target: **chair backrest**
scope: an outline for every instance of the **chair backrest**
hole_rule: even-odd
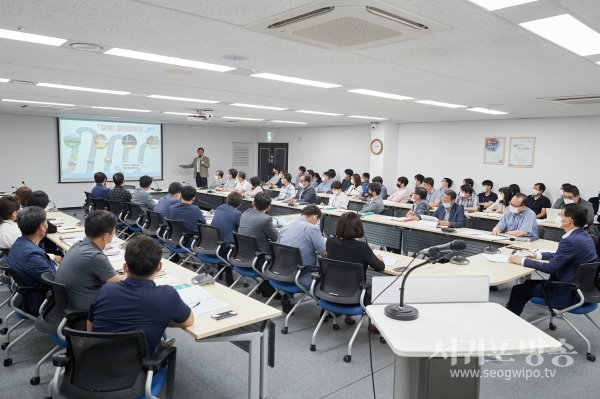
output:
[[[59,313],[63,315],[65,311],[74,309],[67,287],[63,284],[58,283],[54,281],[54,276],[49,272],[44,272],[41,277],[51,288],[54,306]]]
[[[162,225],[162,216],[158,212],[148,211],[147,214],[148,222],[142,227],[142,231],[144,235],[153,236],[157,236],[158,232]]]
[[[540,239],[544,239],[545,233],[546,232],[545,227],[539,225],[537,226],[538,230],[538,236]]]
[[[108,210],[108,204],[106,200],[105,199],[97,198],[91,198],[92,203],[94,208],[94,210]]]
[[[233,233],[235,250],[232,253],[228,255],[228,261],[235,266],[251,268],[256,256],[256,252],[259,252],[258,244],[255,237],[247,236],[236,233]]]
[[[594,262],[596,263],[581,264],[576,271],[575,281],[580,285],[580,289],[583,294],[586,303],[600,303],[600,278],[599,274],[600,270],[600,262]]]
[[[317,297],[332,302],[342,304],[359,304],[362,291],[361,284],[365,282],[364,270],[362,264],[358,263],[345,262],[326,258],[319,257],[319,268],[320,278],[315,287],[314,292]]]
[[[112,213],[117,217],[117,219],[121,220],[121,216],[123,212],[124,209],[120,201],[112,200],[106,200],[108,210]]]
[[[266,266],[264,270],[264,274],[266,278],[284,282],[294,283],[295,277],[298,271],[297,266],[302,264],[300,249],[296,247],[287,246],[276,243],[271,243],[272,252],[271,261]]]
[[[0,248],[0,259],[8,260],[7,259],[10,249],[9,248]]]
[[[168,244],[175,245],[179,245],[179,240],[183,237],[184,233],[184,226],[182,221],[171,220],[164,217],[165,223],[167,221],[168,231],[165,237]]]
[[[122,185],[123,188],[127,190],[135,190],[136,186],[132,185]]]
[[[129,203],[126,205],[130,208],[129,209],[126,219],[128,222],[128,224],[137,224],[138,219],[143,216],[145,215],[145,213],[143,209],[142,209],[140,205],[133,203]]]
[[[92,196],[90,192],[84,191],[85,197],[86,195],[86,200],[91,200],[92,198]]]
[[[118,333],[97,333],[81,331],[65,328],[64,333],[67,345],[67,355],[70,359],[60,390],[61,394],[69,398],[103,399],[130,398],[144,395],[145,390],[146,374],[142,367],[142,363],[145,358],[149,358],[145,334],[143,331],[138,331]]]
[[[216,256],[219,246],[219,242],[221,237],[220,228],[216,226],[214,226],[198,223],[198,239],[192,250],[197,253]]]

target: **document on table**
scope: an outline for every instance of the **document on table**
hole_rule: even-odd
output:
[[[172,283],[180,281],[179,279],[173,276],[169,275],[165,275],[161,276],[156,276],[154,280],[154,281],[157,286],[168,285],[172,284]]]
[[[68,226],[66,227],[57,227],[57,232],[62,234],[63,233],[81,232],[85,231],[83,229],[83,227]]]
[[[399,259],[391,256],[384,256],[382,255],[383,260],[385,265],[387,266],[391,266],[395,265],[395,263]]]
[[[187,283],[174,286],[183,301],[191,308],[194,315],[198,315],[206,313],[229,306],[229,304],[213,298],[211,294],[199,286],[193,286]]]
[[[118,254],[112,255],[108,255],[107,257],[110,263],[111,262],[124,261],[124,257],[119,253]]]
[[[478,239],[493,241],[509,240],[510,238],[511,237],[501,236],[496,236],[492,234],[479,234],[481,235],[476,235]]]
[[[508,255],[500,254],[496,254],[492,255],[488,254],[481,254],[484,258],[491,262],[498,263],[509,263],[509,259],[508,261],[509,256]]]

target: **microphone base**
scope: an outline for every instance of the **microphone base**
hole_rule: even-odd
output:
[[[485,247],[483,251],[484,253],[493,255],[495,254],[499,254],[502,252],[497,248],[489,247]]]
[[[449,263],[460,265],[466,265],[470,263],[470,261],[464,257],[457,255],[448,260],[451,262]]]
[[[393,319],[402,321],[406,321],[417,320],[419,313],[417,309],[408,305],[404,305],[401,309],[399,304],[393,304],[386,306],[384,310],[384,314],[388,317]]]

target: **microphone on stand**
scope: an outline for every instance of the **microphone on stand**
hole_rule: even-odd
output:
[[[48,201],[54,206],[47,211],[50,212],[56,212],[60,210],[58,209],[53,201]]]
[[[23,186],[27,187],[26,183],[23,181],[22,182]]]
[[[157,191],[161,191],[161,190],[157,182],[155,181],[157,180],[152,179],[152,180],[156,185],[157,189],[150,188],[152,189],[150,190]]]
[[[507,241],[515,241],[515,237],[506,238],[508,237],[503,236],[502,238],[494,239],[489,241],[489,245],[483,249],[484,253],[493,255],[495,254],[499,254],[502,252],[497,248],[492,247],[493,242],[509,240]]]
[[[468,259],[464,257],[459,255],[458,251],[453,252],[456,255],[449,259],[449,262],[454,264],[461,265],[466,265],[470,263]],[[442,228],[441,230],[444,235],[448,237],[453,237],[446,233],[452,233],[456,232],[456,230],[452,228]]]

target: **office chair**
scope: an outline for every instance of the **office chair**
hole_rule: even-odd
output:
[[[92,202],[94,211],[95,210],[107,210],[109,209],[108,205],[107,200],[99,198],[92,198],[90,199]]]
[[[275,289],[275,293],[266,302],[267,306],[275,297],[278,293],[285,294],[303,294],[285,318],[284,326],[281,330],[282,334],[287,334],[289,318],[302,303],[310,291],[310,286],[303,286],[298,281],[299,276],[303,268],[301,256],[299,248],[287,246],[276,243],[271,243],[272,255],[265,255],[265,262],[262,269],[263,275],[268,281],[271,286]]]
[[[136,187],[133,185],[122,185],[123,188],[127,190],[135,190]]]
[[[126,239],[126,241],[135,235],[142,233],[142,226],[145,213],[141,207],[137,204],[131,203],[126,203],[122,206],[124,206],[126,211],[126,216],[121,220],[127,225],[127,229],[133,233]]]
[[[90,192],[84,191],[85,196],[86,198],[84,204],[84,210],[85,216],[86,216],[94,210],[93,208],[93,204],[91,200],[92,198],[92,196]]]
[[[186,241],[190,241],[194,237],[194,233],[184,233],[184,226],[182,221],[171,220],[167,218],[163,219],[167,223],[167,227],[164,232],[162,238],[167,245],[167,247],[172,253],[168,259],[171,260],[176,254],[183,255],[187,255],[181,263],[185,263],[191,258],[196,255],[189,247],[191,243],[186,246]]]
[[[598,303],[600,303],[600,289],[596,286],[596,282],[600,268],[600,262],[595,263],[581,264],[577,270],[574,282],[570,283],[555,281],[545,281],[541,283],[543,298],[537,297],[532,297],[531,302],[537,305],[543,306],[548,308],[550,315],[530,322],[535,324],[550,318],[549,327],[553,332],[557,328],[553,321],[555,317],[561,318],[587,343],[587,360],[592,361],[596,361],[596,356],[592,354],[592,349],[589,341],[565,316],[566,313],[575,314],[583,314],[600,330],[600,326],[588,315],[598,308]],[[579,302],[567,308],[560,310],[554,309],[546,294],[545,287],[559,284],[566,285],[572,290],[576,292]]]
[[[220,252],[223,247],[228,244],[221,240],[221,235],[219,227],[198,223],[198,235],[194,240],[191,246],[192,251],[195,252],[196,256],[202,263],[197,272],[206,264],[216,266],[223,265],[224,267],[218,272],[214,278],[216,280],[226,267],[232,267],[226,260],[221,257]]]
[[[107,210],[114,214],[118,218],[117,227],[118,232],[117,237],[119,239],[122,234],[126,234],[127,228],[127,224],[123,221],[123,217],[127,215],[120,201],[110,200],[106,200],[107,206]]]
[[[264,277],[259,269],[260,265],[264,260],[265,253],[261,253],[255,237],[241,235],[237,233],[233,233],[234,239],[234,244],[231,244],[231,250],[229,251],[227,260],[232,265],[234,270],[241,276],[228,288],[232,288],[243,278],[249,277],[256,281],[257,285],[246,295],[249,296],[255,292],[259,293],[261,285],[267,281]],[[244,287],[250,286],[244,281]]]
[[[15,294],[15,287],[12,283],[12,279],[9,273],[7,263],[8,259],[7,255],[0,258],[0,281],[2,285],[6,286],[9,292],[9,297],[0,304],[0,308],[9,305],[13,295]],[[15,313],[12,309],[4,319],[0,318],[0,324],[3,322],[8,324],[8,321]],[[5,328],[0,329],[0,335],[5,335],[8,331],[8,327],[3,327]],[[3,253],[8,253],[8,250],[4,249],[0,249]]]
[[[114,333],[98,333],[74,330],[68,327],[63,329],[66,342],[66,352],[53,355],[53,363],[56,368],[51,384],[52,397],[61,395],[69,399],[116,399],[137,398],[158,399],[156,396],[166,384],[166,398],[173,399],[177,347],[170,347],[163,350],[153,359],[148,351],[145,333],[141,331]],[[63,367],[64,375],[59,388],[58,381]],[[168,366],[160,368],[163,361],[168,361]]]
[[[161,237],[165,228],[162,221],[162,217],[159,213],[151,211],[147,211],[147,221],[142,226],[142,233],[147,236],[156,240],[160,245],[166,245]]]
[[[348,364],[351,360],[351,351],[353,343],[360,328],[365,314],[365,295],[370,284],[365,281],[363,265],[359,263],[353,263],[340,261],[319,257],[319,273],[313,273],[313,281],[311,285],[311,296],[317,299],[317,305],[325,310],[312,336],[311,351],[316,351],[316,336],[328,313],[334,314],[333,330],[339,330],[335,313],[350,316],[360,316],[348,346],[348,350],[343,359]]]
[[[545,227],[539,225],[537,226],[538,230],[538,235],[539,239],[544,239],[545,234],[546,230]]]

